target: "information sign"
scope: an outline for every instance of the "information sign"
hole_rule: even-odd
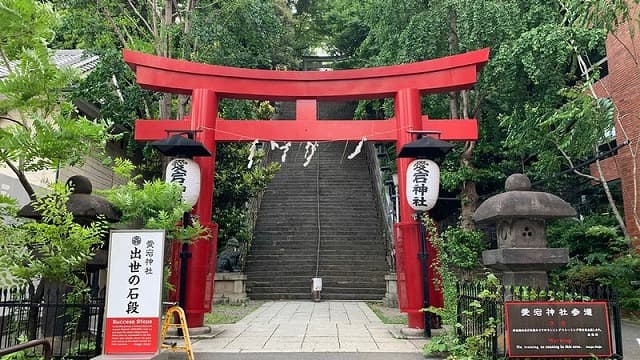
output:
[[[121,231],[112,231],[110,235],[105,324],[105,331],[103,351],[105,355],[124,354],[134,354],[157,353],[159,349],[161,303],[163,276],[163,262],[164,240],[165,234],[163,230],[123,230]]]
[[[508,356],[512,358],[527,357],[589,357],[593,355],[607,358],[612,356],[612,349],[607,302],[505,302],[506,336]]]

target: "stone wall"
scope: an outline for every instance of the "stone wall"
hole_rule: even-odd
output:
[[[214,295],[214,303],[222,303],[239,304],[248,300],[246,292],[246,281],[247,277],[244,273],[234,272],[217,272],[215,275],[215,280],[214,284],[215,288]]]

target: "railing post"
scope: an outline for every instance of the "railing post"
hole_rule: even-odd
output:
[[[462,324],[462,308],[463,294],[462,285],[458,282],[456,285],[457,294],[456,299],[457,299],[456,308],[456,317],[457,323]],[[455,330],[457,335],[460,340],[462,340],[462,334],[463,330],[459,327],[455,327]]]
[[[619,359],[623,359],[623,350],[622,335],[621,322],[619,300],[617,292],[613,289],[612,294],[609,294],[608,299],[610,305],[611,303],[611,308],[613,317],[615,338],[615,353],[614,358]]]
[[[493,316],[494,322],[494,332],[490,340],[491,345],[492,357],[495,360],[497,359],[498,345],[498,327],[499,321],[498,323],[497,305],[498,299],[490,300],[490,314],[492,318]]]
[[[95,341],[96,343],[95,356],[99,356],[102,352],[103,338],[104,314],[105,310],[105,298],[98,301],[98,320],[96,332],[96,337]]]

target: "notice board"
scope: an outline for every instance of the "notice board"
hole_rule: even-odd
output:
[[[105,323],[105,330],[103,350],[104,355],[127,354],[150,354],[159,352],[160,323],[163,275],[164,243],[165,235],[164,230],[120,230],[111,232],[110,236]]]
[[[607,302],[505,302],[506,336],[508,357],[512,358],[527,357],[588,357],[592,355],[599,357],[611,357],[612,349]]]

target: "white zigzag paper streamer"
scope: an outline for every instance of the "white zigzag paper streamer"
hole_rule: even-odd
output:
[[[367,141],[366,137],[363,137],[357,145],[355,149],[347,158],[350,160],[352,159],[360,153],[362,149],[362,147],[365,141]]]
[[[281,162],[284,163],[285,163],[286,158],[287,154],[290,149],[291,145],[291,142],[287,142],[286,144],[278,148],[281,150],[283,150],[283,153],[281,158]]]
[[[253,141],[250,148],[250,153],[248,157],[249,162],[247,166],[248,169],[252,169],[251,168],[253,164],[253,159],[255,155],[257,147],[259,140],[257,139]]]
[[[305,154],[304,156],[306,160],[303,166],[306,167],[308,166],[318,146],[318,144],[316,141],[315,144],[307,141],[305,148]]]

